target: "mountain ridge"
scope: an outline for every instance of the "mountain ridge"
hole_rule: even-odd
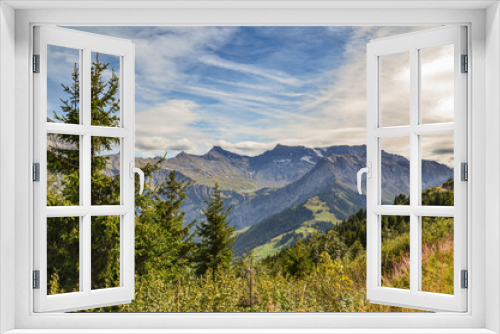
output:
[[[310,148],[303,146],[288,146],[279,144],[272,149],[254,157],[239,155],[216,146],[203,155],[180,154],[162,163],[161,169],[176,170],[184,178],[193,182],[188,191],[186,219],[201,218],[201,209],[215,181],[221,185],[226,204],[232,206],[231,223],[239,228],[251,226],[268,217],[328,190],[335,193],[334,188],[350,193],[352,210],[356,210],[365,205],[364,198],[356,199],[356,172],[366,165],[366,145],[342,145],[319,148]],[[401,193],[409,195],[409,162],[407,158],[383,151],[382,156],[382,173],[384,201],[388,203]],[[423,187],[428,188],[440,184],[453,176],[453,170],[446,166],[433,161],[424,160],[423,165]],[[141,163],[145,163],[147,159],[143,159]]]

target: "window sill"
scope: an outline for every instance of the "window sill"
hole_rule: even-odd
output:
[[[127,330],[119,329],[110,329],[106,330],[94,329],[85,330],[75,329],[56,329],[52,330],[48,329],[40,330],[32,329],[14,330],[6,332],[5,334],[98,334],[189,334],[235,334],[239,333],[244,334],[333,334],[378,334],[382,333],[387,334],[453,334],[479,334],[496,333],[486,329],[477,329],[238,329],[168,329],[150,329],[146,330],[132,329]]]

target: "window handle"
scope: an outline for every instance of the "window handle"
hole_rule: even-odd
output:
[[[362,175],[365,173],[367,174],[367,178],[371,178],[371,162],[367,162],[367,167],[361,168],[357,173],[357,186],[358,192],[361,196],[362,195],[361,182]]]
[[[131,161],[129,165],[130,169],[129,168],[130,174],[130,178],[134,179],[135,173],[139,174],[140,180],[140,187],[139,194],[143,195],[142,194],[144,189],[144,177],[145,179],[144,172],[139,168],[135,167],[135,162]]]

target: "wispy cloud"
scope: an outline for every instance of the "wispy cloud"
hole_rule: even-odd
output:
[[[225,44],[238,29],[237,27],[70,27],[76,29],[132,40],[136,45],[136,92],[139,105],[150,106],[155,103],[160,103],[165,100],[165,96],[189,79],[188,70],[196,65],[203,54],[212,52]]]
[[[286,101],[272,97],[255,94],[256,95],[250,95],[246,93],[229,92],[221,90],[202,87],[188,86],[182,89],[200,94],[208,97],[219,98],[228,98],[234,101],[239,100],[243,100],[247,101],[258,102],[267,104],[290,105],[297,104],[296,102]]]
[[[193,153],[204,153],[214,144],[242,154],[255,155],[271,148],[278,143],[316,147],[338,144],[363,144],[366,140],[366,44],[372,39],[425,29],[416,27],[98,27],[86,27],[81,29],[131,39],[136,44],[137,148],[137,155],[148,156],[162,153],[167,149],[172,156],[183,150]],[[451,51],[442,49],[429,49],[426,53],[426,66],[422,71],[424,81],[422,106],[424,118],[430,122],[445,122],[453,112],[453,88],[446,84],[450,81],[450,68],[445,59]],[[403,112],[407,101],[403,97],[407,92],[407,62],[401,57],[395,61],[389,61],[384,67],[387,94],[384,94],[384,118],[397,123],[408,122],[408,115]],[[425,147],[431,158],[449,164],[450,141],[432,140]],[[397,141],[384,149],[403,152],[408,148]]]
[[[254,91],[258,91],[265,94],[276,95],[288,97],[295,98],[301,97],[309,95],[308,93],[303,91],[291,92],[284,88],[279,85],[274,85],[254,84],[245,82],[237,81],[214,80],[213,78],[208,78],[217,84],[221,84],[234,87],[238,87],[252,90]]]
[[[199,58],[200,62],[205,64],[243,73],[259,76],[284,84],[294,86],[299,86],[302,84],[300,80],[283,73],[270,69],[264,69],[254,66],[246,64],[229,61],[213,55],[206,55]]]

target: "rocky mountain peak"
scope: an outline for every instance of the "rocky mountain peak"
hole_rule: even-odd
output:
[[[257,157],[270,158],[283,158],[292,159],[301,158],[305,156],[316,156],[313,150],[304,146],[290,146],[279,144],[277,144],[273,149],[265,152]]]
[[[224,157],[232,159],[241,159],[246,157],[226,150],[221,147],[222,146],[214,145],[211,150],[204,155],[207,157]]]

